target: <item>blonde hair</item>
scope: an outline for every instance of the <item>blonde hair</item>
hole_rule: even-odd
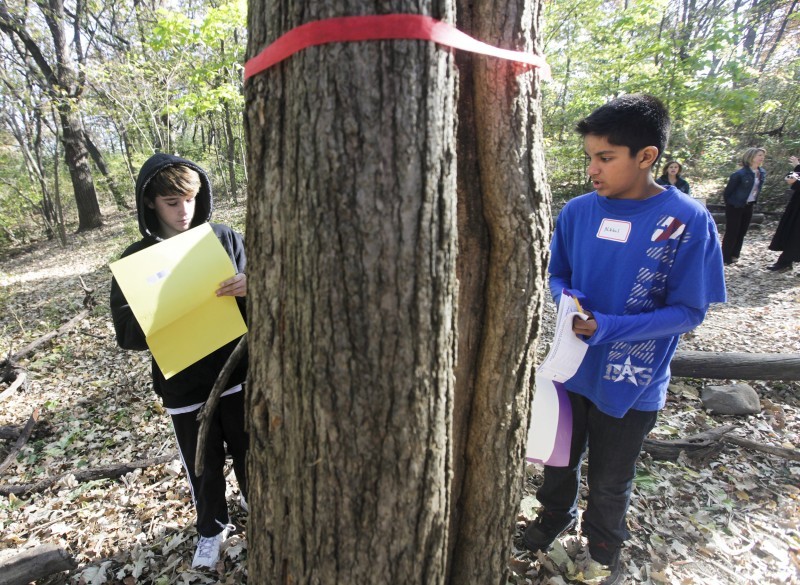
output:
[[[152,201],[156,196],[180,195],[181,196],[197,194],[201,187],[201,179],[199,173],[193,169],[184,165],[179,164],[166,167],[158,172],[150,181],[147,186],[145,196]]]
[[[744,167],[749,167],[754,159],[754,157],[760,152],[767,154],[765,149],[760,147],[750,147],[743,152],[741,158],[741,165]]]

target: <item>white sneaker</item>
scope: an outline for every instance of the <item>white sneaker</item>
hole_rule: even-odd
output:
[[[219,559],[220,549],[221,545],[227,538],[229,531],[234,527],[230,525],[224,525],[223,530],[217,535],[210,537],[206,537],[200,536],[192,564],[192,568],[202,567],[211,568],[215,567]]]
[[[249,506],[244,496],[240,493],[239,503],[241,509],[244,513],[249,514]]]

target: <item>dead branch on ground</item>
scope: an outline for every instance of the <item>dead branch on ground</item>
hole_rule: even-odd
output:
[[[30,343],[17,352],[13,354],[6,360],[0,363],[0,368],[6,368],[13,367],[18,361],[49,341],[55,337],[60,335],[73,328],[83,319],[89,315],[91,309],[84,309],[56,330],[49,332]]]
[[[644,441],[643,450],[651,455],[655,460],[676,460],[682,451],[689,456],[702,458],[707,457],[721,450],[724,443],[735,445],[793,461],[800,461],[800,451],[781,447],[777,447],[760,443],[728,434],[734,429],[734,425],[726,425],[681,439],[665,440],[648,438]]]
[[[177,457],[177,452],[172,452],[163,456],[135,461],[128,463],[103,466],[92,469],[66,472],[31,484],[13,485],[0,485],[0,495],[7,496],[11,494],[18,496],[24,494],[42,492],[69,475],[73,475],[76,482],[81,483],[101,479],[114,479],[136,470],[170,462]]]

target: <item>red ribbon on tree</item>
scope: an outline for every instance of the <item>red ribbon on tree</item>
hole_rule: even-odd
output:
[[[292,55],[308,47],[337,42],[402,39],[431,41],[444,46],[527,64],[539,68],[542,78],[550,79],[550,69],[543,57],[531,53],[503,49],[478,41],[449,24],[426,16],[409,14],[391,14],[385,15],[342,17],[331,18],[312,22],[294,28],[277,39],[256,56],[245,63],[245,80],[262,72]]]

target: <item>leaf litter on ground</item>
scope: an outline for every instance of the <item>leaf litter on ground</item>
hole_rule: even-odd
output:
[[[79,562],[77,570],[40,580],[38,585],[246,583],[246,541],[232,473],[228,484],[230,508],[239,530],[226,541],[220,563],[211,572],[190,569],[196,536],[191,496],[179,461],[138,469],[115,480],[103,479],[78,484],[72,472],[164,455],[175,448],[169,420],[150,386],[149,359],[145,353],[121,351],[116,345],[107,304],[111,274],[107,267],[136,236],[134,216],[108,211],[104,228],[74,235],[65,250],[53,242],[37,243],[4,260],[0,276],[0,349],[6,356],[66,322],[81,310],[84,294],[79,278],[93,290],[97,306],[74,330],[57,338],[18,364],[29,373],[23,389],[0,403],[0,425],[23,425],[36,407],[42,410],[32,436],[0,479],[2,485],[28,484],[67,472],[56,484],[41,492],[0,497],[0,554],[48,543],[65,547]],[[622,562],[630,582],[664,584],[800,583],[800,463],[725,444],[712,456],[697,461],[683,455],[676,461],[657,461],[645,454],[640,461],[628,519],[632,537],[623,549]],[[775,225],[749,232],[739,264],[725,268],[730,302],[712,307],[704,324],[682,338],[678,349],[723,352],[800,353],[800,269],[777,275],[764,270],[775,258],[766,247]],[[746,417],[727,417],[704,412],[699,396],[703,386],[720,380],[675,379],[653,436],[663,439],[682,438],[722,424],[735,424],[737,436],[784,448],[800,448],[800,385],[796,382],[750,382],[762,399],[762,413]],[[575,561],[586,542],[574,531],[551,553],[533,555],[515,545],[509,564],[511,585],[533,585],[581,582]],[[535,489],[541,481],[541,466],[527,466],[517,533],[536,510]],[[219,206],[218,219],[242,229],[244,208]],[[547,306],[539,351],[544,352],[554,319],[553,307]],[[0,459],[4,459],[14,441],[0,441]]]

